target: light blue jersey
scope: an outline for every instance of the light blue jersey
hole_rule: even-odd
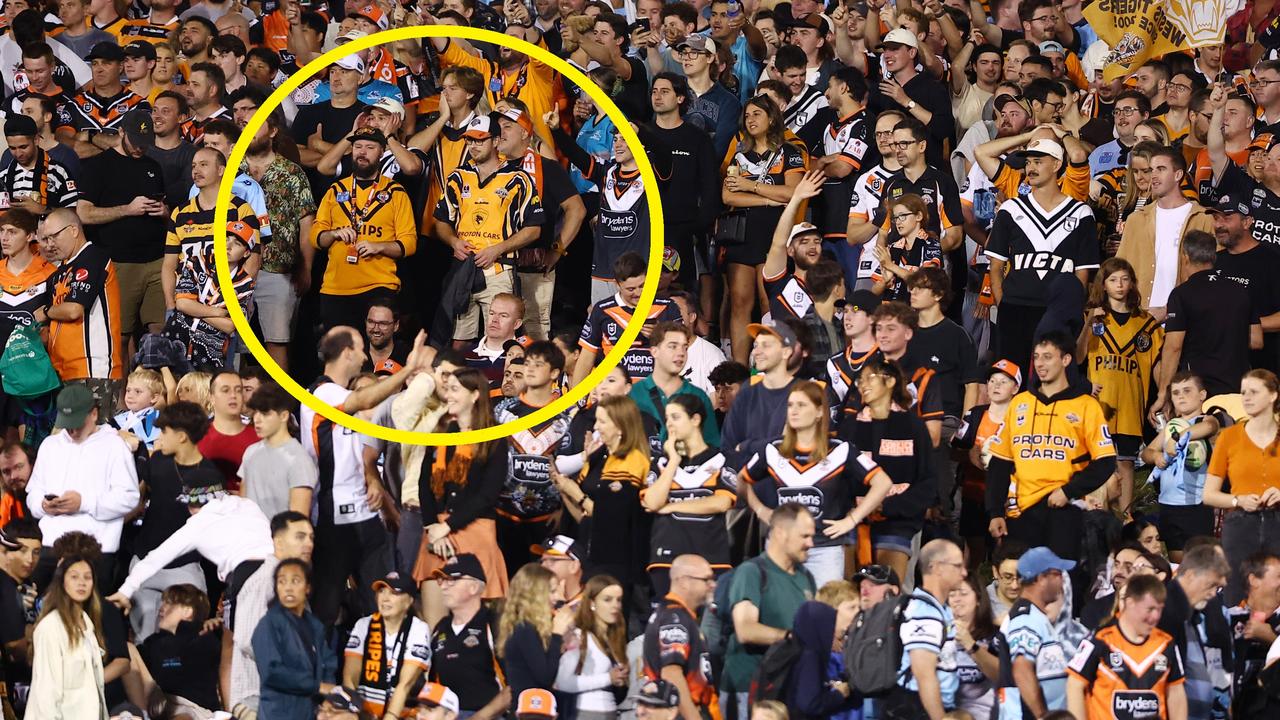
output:
[[[260,235],[264,241],[272,235],[267,206],[264,192],[258,182],[244,172],[236,177],[232,187],[232,193],[248,204],[258,218],[260,226]],[[200,191],[193,185],[190,190],[189,199],[195,197]]]
[[[1011,662],[1020,657],[1025,658],[1034,663],[1037,677],[1046,706],[1050,710],[1066,710],[1067,662],[1074,649],[1068,651],[1063,645],[1056,630],[1043,611],[1033,603],[1024,598],[1015,602],[1000,629],[1006,641]],[[1001,707],[1001,719],[1019,720],[1022,716],[1020,694],[1016,687],[1005,688],[1005,697]]]
[[[1190,420],[1174,419],[1170,424],[1176,424],[1180,434],[1175,455],[1169,459],[1165,468],[1156,468],[1152,471],[1151,482],[1158,482],[1159,492],[1158,502],[1163,505],[1176,506],[1194,506],[1203,504],[1203,493],[1211,449],[1210,444],[1204,440],[1190,441],[1189,427],[1202,420],[1204,416],[1198,416]],[[1163,443],[1166,437],[1167,430],[1153,442]]]
[[[936,599],[921,587],[916,587],[904,611],[899,632],[903,647],[898,684],[906,690],[918,692],[919,688],[910,666],[910,653],[914,650],[922,650],[938,655],[937,672],[942,703],[947,710],[953,709],[959,684],[957,661],[954,618],[950,608]]]

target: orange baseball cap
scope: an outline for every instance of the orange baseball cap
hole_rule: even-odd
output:
[[[460,712],[460,706],[459,699],[455,692],[448,688],[437,683],[427,682],[417,696],[417,701],[421,704],[433,707],[441,707],[456,714]]]
[[[516,713],[517,717],[526,716],[531,716],[553,718],[557,717],[556,701],[553,694],[548,690],[537,688],[530,688],[521,692],[518,698]]]
[[[255,245],[255,238],[256,232],[254,228],[247,224],[241,221],[232,221],[227,224],[228,238],[234,237],[245,244],[247,248],[253,249]]]

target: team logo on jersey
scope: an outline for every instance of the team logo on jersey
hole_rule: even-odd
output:
[[[336,201],[340,203],[349,202],[351,198],[351,194],[347,192],[338,192],[335,196]]]
[[[884,181],[878,177],[872,177],[869,182],[872,193],[879,195],[882,190]]]
[[[1065,415],[1066,420],[1071,423],[1080,423],[1080,418],[1076,413],[1070,412]]]
[[[1066,232],[1070,232],[1074,231],[1078,224],[1078,219],[1075,217],[1067,217],[1063,222],[1063,227]]]
[[[506,188],[500,188],[495,191],[495,195],[500,198],[505,199],[509,194],[509,190]]]
[[[1134,340],[1135,346],[1139,352],[1145,352],[1151,348],[1151,340],[1149,335],[1145,333],[1138,333]]]
[[[1163,655],[1160,655],[1156,657],[1154,664],[1154,668],[1156,672],[1161,673],[1165,672],[1168,668],[1168,662],[1167,657]]]
[[[1112,651],[1109,656],[1109,663],[1113,669],[1119,669],[1123,667],[1123,654],[1117,651]]]
[[[389,193],[385,191],[380,191],[376,196],[377,201],[385,203],[389,201],[390,197]]]

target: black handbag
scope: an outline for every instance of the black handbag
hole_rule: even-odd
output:
[[[718,247],[734,246],[743,244],[746,239],[748,218],[746,209],[734,209],[723,213],[717,220],[714,236],[714,241]],[[756,176],[755,181],[760,182],[767,176],[769,170],[778,159],[782,152],[780,148],[763,166],[763,171]]]

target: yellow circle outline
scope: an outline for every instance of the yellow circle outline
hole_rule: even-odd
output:
[[[655,299],[664,243],[653,239],[664,237],[664,223],[654,170],[630,122],[607,94],[575,67],[547,50],[511,36],[484,29],[457,26],[423,25],[382,31],[332,49],[307,64],[272,93],[245,126],[227,161],[228,169],[240,167],[248,147],[269,113],[311,76],[345,56],[383,43],[434,37],[457,37],[502,45],[529,55],[570,78],[606,112],[632,151],[645,184],[651,227],[648,265],[642,293],[633,317],[646,318]],[[644,323],[630,322],[618,342],[585,379],[553,402],[513,422],[465,432],[429,433],[387,428],[347,414],[321,401],[275,363],[252,330],[236,298],[227,260],[226,239],[227,212],[237,171],[223,174],[215,207],[214,230],[217,278],[229,315],[246,346],[276,382],[301,403],[331,421],[359,433],[396,443],[441,446],[479,443],[500,439],[543,423],[579,402],[619,364],[639,334]]]

